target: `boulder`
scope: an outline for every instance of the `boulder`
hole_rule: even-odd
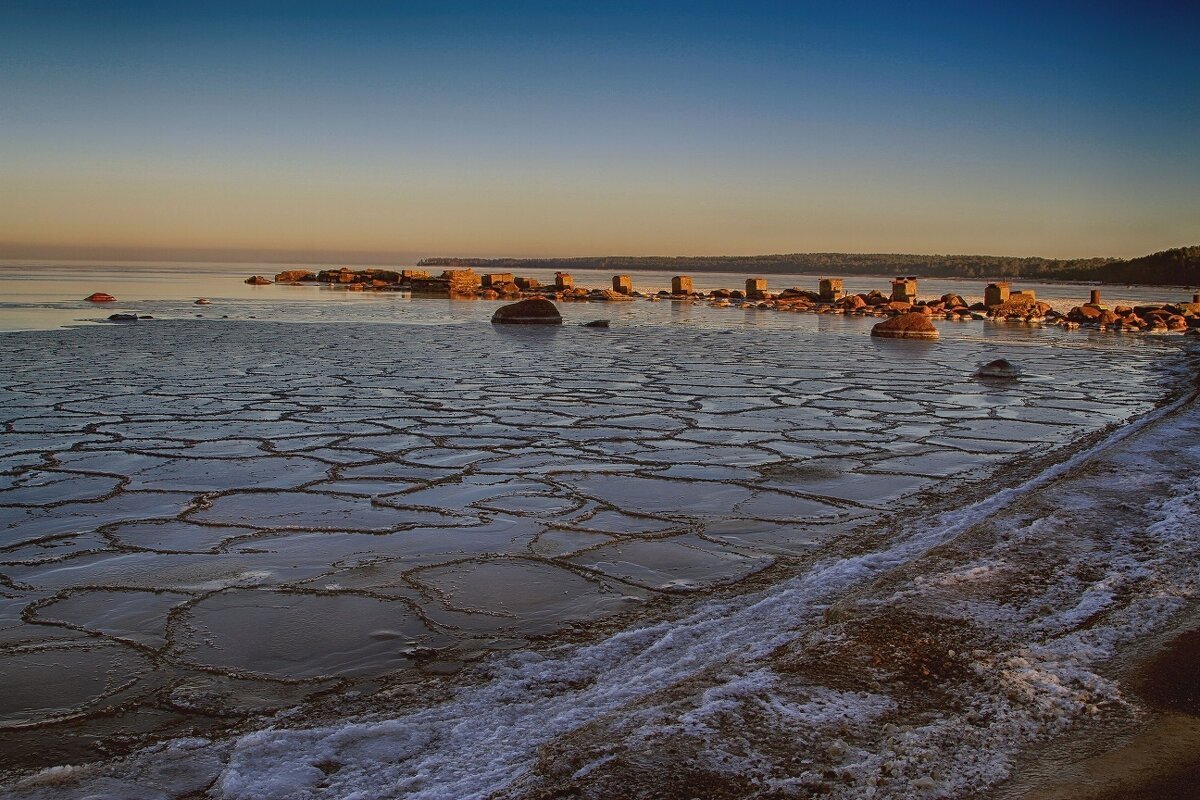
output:
[[[253,285],[268,285],[272,283],[272,281],[265,277],[260,275],[254,275],[244,281],[246,284]]]
[[[931,321],[929,316],[918,312],[900,314],[888,320],[877,324],[872,328],[871,335],[875,337],[894,338],[929,339],[937,339],[939,335],[938,331]]]
[[[865,300],[862,295],[850,295],[839,301],[839,305],[844,308],[852,310],[856,310],[867,305]]]
[[[1011,363],[1004,359],[998,359],[982,365],[976,371],[975,376],[979,378],[994,379],[1005,379],[1009,380],[1018,378],[1020,374],[1020,369]]]
[[[606,319],[602,319],[600,320],[595,320],[584,324],[583,327],[592,328],[610,328],[610,321]]]
[[[497,308],[491,320],[493,324],[547,324],[558,325],[562,324],[562,317],[554,303],[544,298],[531,298]]]
[[[96,292],[84,299],[87,301],[99,303],[106,302],[115,302],[116,298],[109,294],[101,292]]]
[[[945,306],[952,307],[964,307],[968,304],[960,295],[949,293],[941,296],[941,301]]]
[[[598,289],[589,293],[588,297],[590,300],[614,302],[630,301],[633,299],[628,296],[609,289]]]
[[[118,322],[136,322],[139,318],[137,314],[131,313],[115,313],[108,317],[109,321]]]
[[[275,282],[280,283],[290,283],[308,280],[316,280],[316,273],[309,270],[296,269],[298,270],[287,270],[280,272],[275,275]]]
[[[211,300],[204,298],[199,298],[193,302],[196,305],[206,305],[211,304]]]

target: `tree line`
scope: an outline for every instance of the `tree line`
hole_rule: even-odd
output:
[[[1200,245],[1168,250],[1129,260],[1110,258],[1064,259],[969,255],[806,253],[745,256],[705,256],[689,257],[626,256],[522,259],[516,258],[427,258],[418,262],[421,267],[470,268],[491,272],[516,272],[527,269],[547,269],[565,271],[592,269],[616,272],[659,271],[683,273],[726,272],[768,274],[791,273],[819,273],[826,276],[908,274],[927,277],[978,278],[1012,278],[1162,285],[1200,285]]]

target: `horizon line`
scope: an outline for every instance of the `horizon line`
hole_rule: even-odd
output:
[[[34,260],[68,261],[106,260],[136,262],[166,261],[184,263],[270,263],[316,265],[335,262],[353,265],[413,265],[424,259],[500,260],[543,261],[582,259],[707,259],[773,257],[795,255],[842,255],[907,256],[1042,259],[1049,261],[1066,261],[1100,259],[1121,261],[1130,259],[1111,255],[1089,255],[1066,257],[978,253],[829,250],[799,250],[764,253],[668,254],[622,254],[533,256],[519,255],[448,255],[417,251],[389,250],[336,250],[280,248],[245,248],[115,245],[57,245],[14,242],[0,242],[0,259],[25,261]],[[1150,252],[1159,252],[1191,245],[1174,245]]]

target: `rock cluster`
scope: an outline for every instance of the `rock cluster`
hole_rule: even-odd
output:
[[[555,302],[621,302],[638,298],[679,303],[708,303],[713,307],[885,317],[916,316],[961,322],[984,319],[1035,324],[1052,324],[1069,329],[1088,327],[1110,330],[1200,333],[1200,303],[1162,304],[1110,309],[1096,303],[1083,304],[1064,315],[1029,291],[1010,290],[1008,284],[989,284],[985,302],[969,303],[960,295],[950,292],[936,299],[921,300],[909,291],[887,294],[874,290],[845,295],[840,280],[823,279],[824,294],[795,287],[769,293],[764,279],[749,280],[746,290],[715,289],[707,292],[695,291],[689,276],[674,276],[671,289],[648,294],[634,290],[629,276],[614,276],[613,289],[576,287],[569,273],[557,273],[553,285],[542,286],[537,279],[505,273],[476,274],[471,268],[449,269],[434,277],[424,270],[340,267],[316,272],[301,269],[285,270],[275,275],[275,282],[283,285],[323,284],[351,291],[406,291],[418,295],[464,299],[542,299]],[[876,334],[896,338],[936,338],[936,330],[920,330],[910,321]],[[247,284],[264,285],[272,282],[258,274],[246,280]],[[87,299],[104,302],[99,293]],[[916,281],[904,278],[905,287]]]
[[[1089,303],[1071,309],[1065,317],[1066,321],[1077,326],[1093,327],[1102,330],[1121,330],[1159,332],[1182,332],[1200,328],[1200,304],[1189,303],[1171,304],[1155,304],[1132,307],[1128,306],[1117,306],[1111,309],[1101,305]]]

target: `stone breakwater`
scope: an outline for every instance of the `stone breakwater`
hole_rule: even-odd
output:
[[[630,275],[613,275],[612,288],[577,287],[571,274],[556,272],[553,284],[542,285],[537,279],[505,273],[477,274],[471,269],[450,269],[434,277],[424,270],[355,269],[344,267],[319,271],[289,270],[276,274],[274,283],[290,285],[320,284],[349,291],[408,292],[417,295],[463,299],[503,300],[544,299],[562,302],[667,301],[708,305],[714,308],[737,308],[799,313],[837,314],[880,317],[921,314],[933,319],[963,322],[986,319],[1079,329],[1159,333],[1182,333],[1200,330],[1200,302],[1157,303],[1108,307],[1101,302],[1099,291],[1092,291],[1091,302],[1062,311],[1037,298],[1034,291],[1015,291],[1005,282],[987,284],[982,302],[968,303],[960,294],[948,293],[935,298],[918,298],[918,279],[910,275],[893,279],[889,292],[873,290],[846,295],[841,279],[820,278],[817,291],[794,287],[771,293],[765,278],[747,278],[744,289],[715,289],[705,292],[695,291],[690,276],[674,276],[671,291],[643,292],[635,289]],[[258,285],[271,283],[261,276],[253,276],[245,282]]]

